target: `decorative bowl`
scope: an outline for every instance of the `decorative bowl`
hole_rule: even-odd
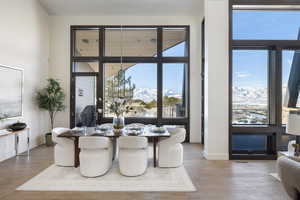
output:
[[[164,127],[153,127],[151,130],[152,132],[157,133],[165,133],[165,131],[166,131]]]
[[[18,122],[16,123],[15,123],[9,126],[9,130],[10,129],[14,131],[17,131],[25,129],[27,126],[27,124],[25,123]]]

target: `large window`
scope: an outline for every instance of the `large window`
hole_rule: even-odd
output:
[[[163,55],[165,57],[180,57],[187,56],[186,44],[186,40],[185,39],[187,34],[184,28],[164,28],[163,31],[163,50],[164,48]]]
[[[300,11],[283,11],[261,10],[260,11],[254,10],[233,10],[233,19],[232,23],[233,31],[233,39],[236,40],[298,40],[299,29]]]
[[[254,10],[252,5],[252,9],[246,10],[244,6],[243,10],[233,9],[231,22],[232,28],[232,39],[230,52],[231,58],[231,103],[230,153],[231,159],[240,159],[252,157],[267,159],[276,159],[276,150],[285,150],[289,138],[285,133],[285,125],[287,121],[288,111],[300,108],[298,101],[300,81],[300,43],[299,39],[300,31],[300,11],[276,10]],[[234,0],[235,4],[243,1]],[[234,8],[239,8],[236,4]]]
[[[84,57],[99,56],[99,30],[95,29],[79,29],[74,32],[74,39],[75,39],[74,43],[73,55],[79,57]]]
[[[186,88],[186,77],[185,64],[179,63],[169,63],[163,65],[163,117],[168,118],[172,118],[185,117],[186,115],[186,100],[185,96]]]
[[[105,87],[104,100],[105,98],[104,111],[105,117],[111,117],[114,115],[108,111],[107,104],[110,100],[109,98],[114,91],[113,90],[114,81],[114,77],[121,68],[122,66],[125,70],[125,78],[131,80],[130,84],[135,86],[133,93],[133,98],[129,105],[133,108],[133,112],[126,113],[126,117],[136,117],[153,118],[157,117],[157,63],[138,63],[140,64],[132,63],[127,63],[122,65],[119,63],[109,63],[105,65],[105,81],[104,85]],[[147,76],[144,75],[147,74]]]
[[[234,151],[241,152],[257,152],[261,151],[262,152],[267,150],[267,136],[263,135],[247,134],[234,134],[232,138],[232,148]]]
[[[135,122],[148,123],[160,125],[184,125],[189,130],[189,26],[75,26],[71,26],[71,120],[71,128],[79,123],[90,126],[95,124],[95,122],[91,123],[84,120],[84,113],[91,112],[97,113],[89,120],[93,120],[97,123],[111,122],[113,115],[108,108],[109,102],[113,101],[115,93],[115,85],[119,85],[116,81],[121,71],[129,86],[135,89],[129,90],[125,85],[123,91],[130,94],[132,97],[129,106],[133,109],[125,115],[127,123]]]
[[[233,60],[232,69],[233,78],[232,83],[232,124],[268,124],[269,122],[268,117],[269,113],[268,92],[268,50],[234,50],[232,55]]]
[[[290,110],[295,109],[299,109],[300,105],[299,99],[300,77],[300,51],[298,50],[283,50],[282,53],[282,124],[286,124],[287,122],[288,114]]]
[[[157,52],[157,28],[122,28],[122,30],[119,28],[105,28],[105,56],[122,56],[120,55],[131,57],[142,56],[149,57],[156,56]],[[122,48],[120,47],[122,43]],[[122,49],[122,53],[121,50]]]

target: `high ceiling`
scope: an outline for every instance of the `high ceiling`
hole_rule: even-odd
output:
[[[182,15],[193,15],[197,16],[201,11],[203,5],[203,0],[40,0],[43,7],[47,10],[50,15],[85,15],[89,16],[94,15],[140,15],[163,16]]]

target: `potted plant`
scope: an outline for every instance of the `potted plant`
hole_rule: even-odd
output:
[[[117,98],[112,102],[107,102],[109,111],[114,114],[113,121],[113,127],[117,132],[124,128],[125,125],[124,114],[129,112],[133,109],[131,107],[127,105],[129,103],[127,99],[121,98]]]
[[[51,126],[51,130],[55,127],[54,126],[54,122],[57,112],[62,111],[65,109],[64,101],[65,99],[65,95],[63,90],[60,85],[60,84],[57,80],[50,78],[51,79],[47,79],[48,83],[45,88],[42,89],[37,92],[36,99],[38,106],[40,109],[48,111],[50,119]],[[53,144],[52,139],[52,135],[51,131],[45,134],[46,142],[46,146],[50,146]]]

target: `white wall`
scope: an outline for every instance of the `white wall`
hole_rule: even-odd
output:
[[[216,160],[228,160],[228,139],[229,135],[228,108],[229,101],[228,97],[229,77],[228,32],[229,31],[228,24],[228,0],[205,0],[205,76],[205,124],[204,122],[205,130],[205,143],[204,154],[207,159]]]
[[[200,46],[201,40],[201,20],[199,17],[202,13],[199,7],[199,16],[141,16],[51,16],[50,19],[50,73],[52,77],[60,79],[64,90],[68,92],[66,98],[67,109],[64,113],[60,113],[54,126],[62,126],[69,127],[69,102],[70,96],[69,92],[70,84],[69,80],[70,78],[70,25],[121,25],[119,24],[128,25],[190,25],[190,58],[191,56],[190,65],[190,71],[191,77],[190,81],[191,89],[190,97],[191,105],[191,111],[190,115],[191,119],[191,142],[200,142],[201,118],[200,120],[201,106],[201,101],[200,97],[201,87],[200,75],[201,69],[201,50]]]
[[[0,0],[1,11],[0,14],[0,25],[1,29],[0,34],[0,63],[7,66],[23,68],[24,70],[24,87],[23,108],[24,116],[20,119],[27,123],[31,128],[31,147],[34,147],[42,143],[43,136],[48,130],[49,125],[47,116],[36,107],[34,100],[36,89],[43,85],[48,76],[49,37],[48,22],[48,16],[40,5],[37,0]],[[0,161],[8,158],[14,156],[14,136],[4,136],[0,138]],[[26,150],[25,135],[21,137],[20,150]],[[15,120],[14,120],[0,122],[0,129],[7,125],[17,121]]]

